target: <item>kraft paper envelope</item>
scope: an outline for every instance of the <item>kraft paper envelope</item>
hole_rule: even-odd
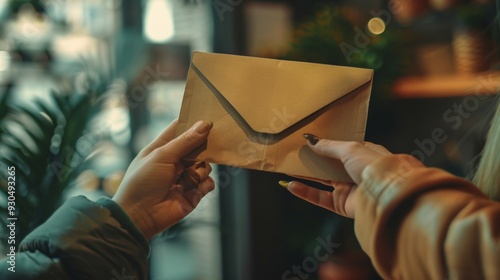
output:
[[[373,78],[373,70],[357,68],[249,57],[231,55],[195,52],[192,57],[177,129],[177,136],[187,130],[198,120],[212,121],[213,126],[206,143],[189,155],[187,159],[203,161],[252,169],[338,181],[352,181],[338,160],[326,159],[313,153],[302,136],[305,133],[312,133],[321,138],[350,141],[363,141],[365,132],[368,107]]]

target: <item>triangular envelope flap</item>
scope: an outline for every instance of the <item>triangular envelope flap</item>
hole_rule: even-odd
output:
[[[191,61],[199,71],[227,100],[244,119],[253,130],[264,133],[278,133],[336,100],[365,84],[372,79],[373,70],[367,69],[269,59],[231,55],[195,52]]]

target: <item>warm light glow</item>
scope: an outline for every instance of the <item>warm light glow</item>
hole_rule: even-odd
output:
[[[98,189],[99,185],[99,178],[92,171],[88,170],[86,170],[81,173],[77,178],[77,183],[81,189],[83,189],[87,191],[94,191]]]
[[[164,43],[170,40],[174,35],[174,26],[172,8],[170,4],[169,0],[149,0],[145,8],[144,21],[144,35],[146,39],[152,42],[159,43]]]
[[[374,17],[369,21],[367,26],[369,31],[373,34],[378,35],[384,32],[385,30],[385,22],[381,19],[377,17]]]

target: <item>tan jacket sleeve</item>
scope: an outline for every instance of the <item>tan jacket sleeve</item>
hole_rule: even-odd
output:
[[[439,169],[427,168],[408,155],[393,155],[382,159],[367,167],[362,175],[363,179],[356,194],[355,231],[362,247],[372,260],[378,272],[385,279],[500,279],[500,203],[489,200],[469,181],[452,175]]]

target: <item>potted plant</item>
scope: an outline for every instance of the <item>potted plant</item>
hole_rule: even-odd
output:
[[[15,218],[16,247],[27,234],[46,220],[60,205],[63,201],[63,195],[79,172],[91,149],[82,148],[81,142],[82,138],[93,132],[85,129],[100,109],[103,94],[106,90],[105,80],[101,78],[102,82],[89,88],[86,93],[62,92],[49,92],[49,102],[36,101],[31,104],[14,105],[9,102],[10,91],[1,96],[0,107],[0,172],[0,219],[1,226],[0,233],[2,244],[11,244],[6,242],[11,231],[5,226],[9,222],[8,218]],[[96,138],[86,136],[87,140]],[[7,171],[14,170],[10,175]]]

